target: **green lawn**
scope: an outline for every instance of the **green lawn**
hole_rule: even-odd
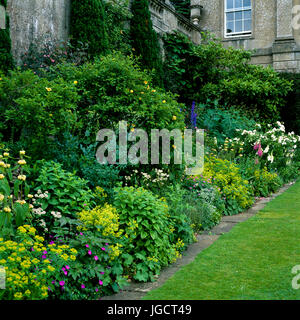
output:
[[[144,299],[163,300],[215,300],[224,299],[233,300],[256,299],[260,300],[291,299],[300,299],[300,290],[293,289],[291,283],[294,276],[291,272],[292,267],[300,264],[300,181],[299,181],[286,192],[272,201],[261,211],[257,215],[246,221],[237,225],[228,233],[223,235],[211,246],[200,253],[192,263],[182,268],[161,287],[148,293]]]

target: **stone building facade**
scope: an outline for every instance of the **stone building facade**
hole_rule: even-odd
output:
[[[300,28],[294,28],[293,22],[297,24],[300,20],[298,16],[300,12],[300,0],[196,0],[202,7],[200,23],[200,28],[204,31],[209,31],[215,34],[224,44],[224,46],[232,46],[249,50],[255,50],[253,55],[252,62],[256,64],[267,65],[273,66],[275,70],[289,72],[300,72]]]
[[[8,0],[7,12],[10,18],[10,28],[13,54],[17,61],[20,61],[20,57],[29,47],[35,40],[39,42],[46,38],[53,42],[68,39],[69,28],[71,0]],[[179,31],[187,35],[196,43],[200,43],[200,31],[199,27],[184,17],[177,13],[169,0],[149,0],[150,9],[152,16],[153,24],[156,31],[161,34],[175,30]]]

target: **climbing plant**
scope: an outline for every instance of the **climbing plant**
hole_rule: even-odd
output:
[[[149,7],[147,0],[133,0],[131,8],[132,14],[131,22],[130,27],[130,35],[134,52],[138,56],[140,56],[140,61],[143,68],[151,70],[155,69],[154,81],[158,84],[162,85],[162,60],[160,51],[160,47],[156,32],[153,29]]]
[[[6,28],[4,29],[0,29],[0,71],[7,73],[6,72],[13,67],[13,59],[11,51],[11,43],[9,27],[9,18],[6,14]],[[0,0],[0,5],[4,7],[6,10],[7,4],[7,0]]]
[[[177,12],[181,14],[187,18],[191,17],[190,16],[190,0],[171,0],[172,5],[174,6]]]
[[[88,44],[88,53],[93,57],[107,52],[108,44],[108,36],[107,31],[105,25],[105,16],[104,5],[102,0],[72,0],[71,7],[71,26],[70,30],[71,36],[71,40],[72,44],[76,47],[80,47],[84,44]]]

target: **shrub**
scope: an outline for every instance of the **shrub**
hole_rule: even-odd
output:
[[[140,57],[140,65],[150,70],[155,69],[155,74],[154,79],[157,84],[162,84],[162,62],[160,50],[160,46],[158,41],[156,32],[153,29],[150,11],[149,10],[149,4],[147,0],[133,0],[131,4],[132,17],[130,24],[130,34],[135,54]]]
[[[88,208],[94,204],[94,194],[87,186],[87,181],[84,180],[78,177],[73,173],[63,170],[61,164],[51,161],[47,162],[43,161],[42,166],[36,169],[40,172],[35,182],[35,191],[43,193],[47,192],[48,196],[37,199],[35,205],[40,206],[42,210],[46,211],[48,213],[43,218],[49,222],[49,232],[52,224],[53,216],[49,212],[58,212],[64,217],[70,217],[68,218],[76,217],[76,213],[80,212],[83,208]]]
[[[9,24],[9,18],[7,14],[6,16],[6,28],[4,29],[0,29],[0,74],[2,70],[2,72],[6,72],[11,69],[12,69],[13,65],[13,59],[11,51],[11,42]],[[7,0],[0,0],[0,5],[4,7],[6,10],[7,4]]]
[[[250,64],[251,52],[240,49],[231,48],[224,48],[221,42],[214,39],[209,35],[203,34],[202,43],[199,45],[195,45],[186,37],[178,33],[167,35],[165,40],[166,58],[164,63],[164,67],[166,76],[166,87],[180,95],[181,100],[190,103],[194,101],[205,103],[209,99],[213,101],[218,100],[220,104],[228,108],[236,107],[241,108],[244,112],[258,120],[263,121],[276,122],[279,118],[281,108],[284,106],[286,97],[291,88],[292,83],[282,78],[272,69]]]
[[[161,268],[176,260],[180,255],[180,250],[184,245],[181,239],[176,239],[176,243],[170,241],[170,237],[175,230],[174,225],[170,219],[167,203],[155,196],[149,191],[142,188],[126,187],[123,188],[119,187],[115,189],[115,195],[113,204],[116,208],[119,214],[120,228],[123,229],[129,243],[123,249],[123,256],[126,257],[127,263],[130,269],[130,274],[135,280],[142,281],[154,280],[154,275],[158,274]]]
[[[68,83],[60,78],[51,81],[37,76],[31,71],[26,71],[22,72],[17,70],[10,73],[10,75],[1,79],[0,84],[0,131],[4,137],[4,141],[9,141],[13,149],[15,141],[20,141],[24,148],[30,153],[32,157],[40,159],[53,142],[53,138],[68,130],[72,132],[78,125],[77,119],[76,104],[78,100],[76,85],[73,81]]]
[[[0,256],[1,254],[0,264],[5,267],[6,273],[6,289],[0,291],[0,296],[1,300],[39,300],[46,299],[49,295],[49,291],[54,290],[53,280],[60,272],[63,266],[76,260],[77,251],[66,245],[45,244],[44,238],[36,234],[36,229],[29,225],[23,225],[18,228],[14,241],[5,241],[0,237]]]
[[[72,0],[71,11],[71,18],[70,27],[71,39],[74,46],[77,46],[83,43],[87,43],[89,45],[88,49],[88,53],[92,56],[96,56],[106,52],[108,47],[108,39],[107,30],[105,24],[105,16],[104,5],[102,0],[88,0],[84,1],[78,0]]]
[[[254,165],[252,159],[246,158],[239,164],[243,176],[249,183],[252,188],[254,197],[266,197],[272,193],[277,191],[282,185],[282,181],[280,177],[275,173],[269,172],[266,167],[262,167],[261,169],[259,165]]]
[[[242,178],[239,167],[227,160],[219,159],[211,156],[206,158],[203,175],[195,177],[195,186],[198,190],[202,190],[202,186],[213,185],[217,187],[217,189],[225,201],[225,206],[224,215],[233,215],[238,213],[251,206],[253,202],[253,200],[249,186],[249,182]]]

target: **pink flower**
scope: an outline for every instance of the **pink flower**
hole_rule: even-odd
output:
[[[95,288],[95,291],[98,292],[100,290],[97,288]]]
[[[89,255],[92,255],[92,253],[90,249],[88,252]]]
[[[257,150],[261,148],[261,144],[255,144],[254,146],[254,150]]]
[[[100,279],[99,281],[99,284],[102,285],[103,285],[103,283]]]
[[[107,249],[103,247],[101,249],[104,251]]]
[[[65,268],[68,270],[70,269],[70,268],[67,264]]]
[[[42,259],[46,259],[46,256],[44,255],[43,254]]]
[[[104,273],[105,272],[101,272],[99,273],[103,275]]]
[[[61,281],[59,282],[60,286],[64,286],[65,282],[63,281]]]
[[[85,287],[84,283],[83,285],[82,283],[81,288],[84,289]]]
[[[64,273],[67,277],[68,273],[67,270],[66,272],[65,270]]]
[[[261,157],[262,157],[263,153],[262,149],[260,148],[257,153],[258,156]]]
[[[87,244],[86,243],[85,247],[89,248],[89,245]]]
[[[66,268],[62,267],[62,270],[65,271],[65,269]]]
[[[97,262],[98,259],[98,256],[94,256],[94,258]]]
[[[82,231],[81,233],[80,231],[80,235],[83,235]]]

